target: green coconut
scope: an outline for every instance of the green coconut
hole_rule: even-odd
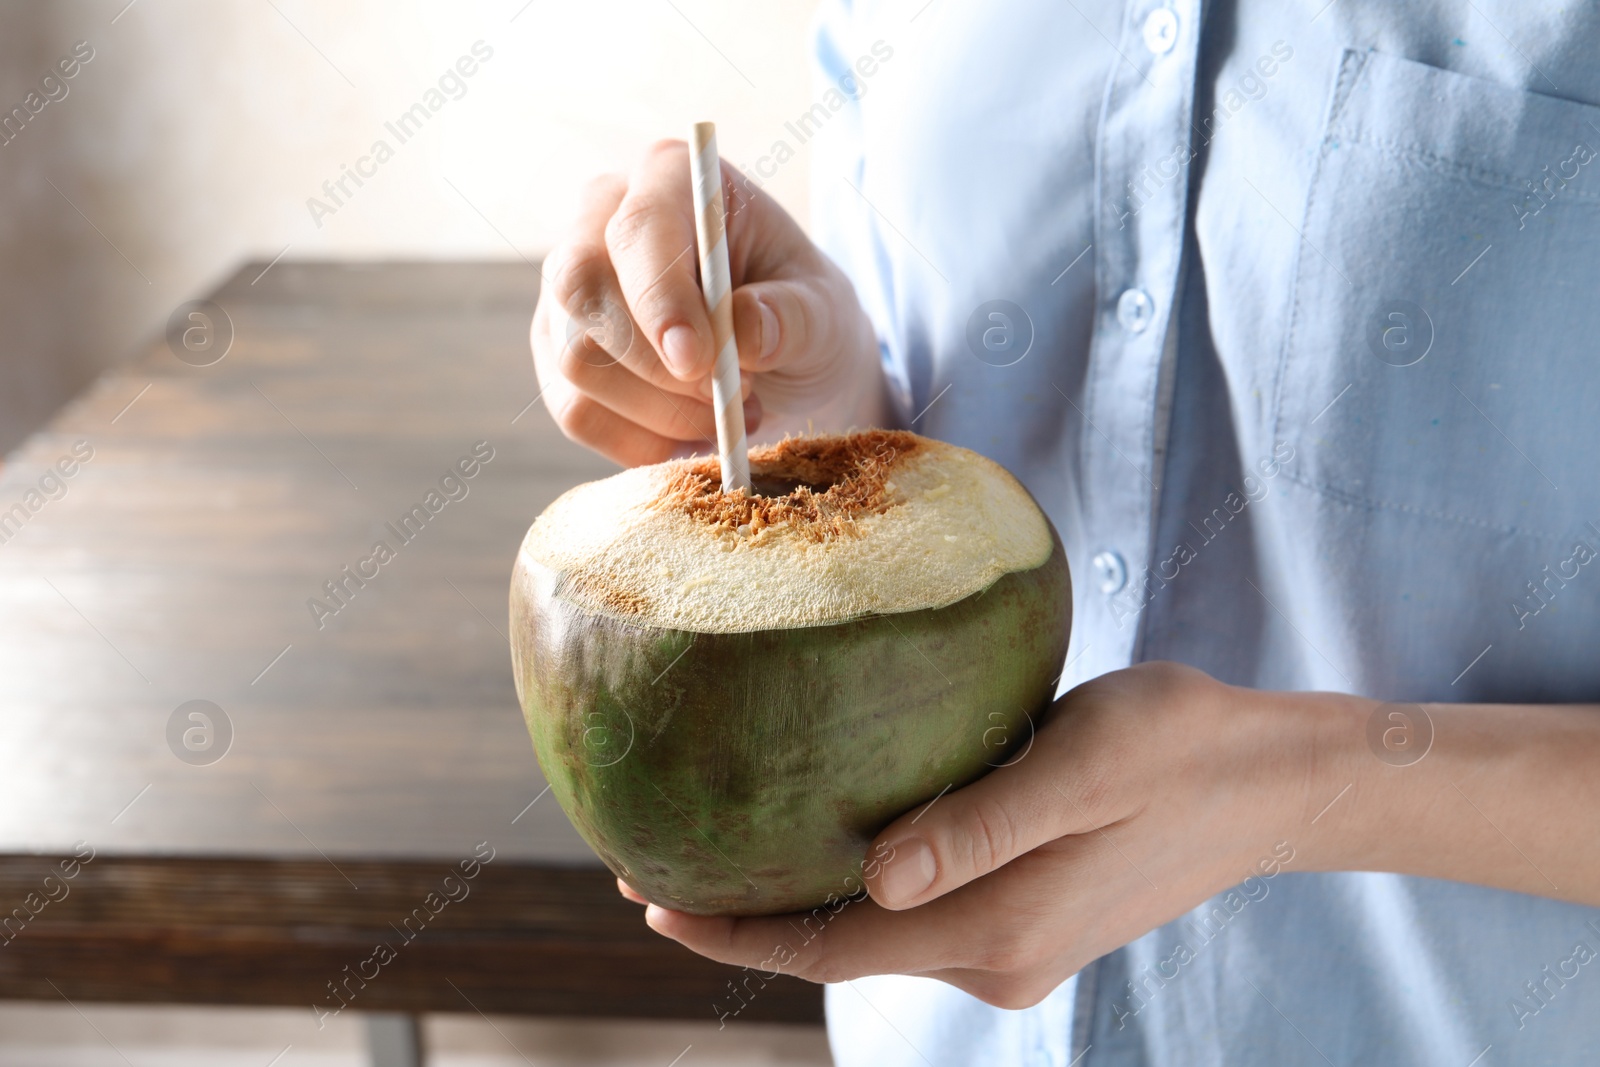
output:
[[[704,457],[636,468],[564,493],[531,526],[516,560],[511,593],[511,641],[517,689],[541,770],[574,826],[612,871],[656,904],[696,914],[766,914],[809,909],[860,891],[864,855],[872,839],[900,814],[974,780],[1020,752],[1062,669],[1070,627],[1070,583],[1060,538],[1026,490],[1005,469],[970,451],[902,432],[873,431],[854,435],[793,438],[750,452],[755,494],[722,493],[716,460]]]

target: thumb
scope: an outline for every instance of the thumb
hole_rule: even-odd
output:
[[[998,769],[965,788],[950,792],[900,818],[882,833],[869,851],[863,874],[872,898],[890,911],[911,908],[952,891],[1057,838],[1094,829],[1100,824],[1092,817],[1083,786],[1061,788],[1057,783],[1074,781],[1062,763],[1045,751],[1032,751],[1032,758]],[[1044,733],[1034,739],[1044,749]]]
[[[780,368],[788,370],[801,369],[808,356],[816,354],[819,344],[824,343],[832,328],[832,314],[827,297],[810,277],[753,282],[739,287],[733,293],[734,326],[741,369],[747,372],[764,372]]]

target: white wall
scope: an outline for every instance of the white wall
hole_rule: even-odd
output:
[[[587,175],[628,165],[652,139],[681,134],[694,118],[713,118],[725,157],[751,163],[812,100],[807,61],[813,0],[434,0],[340,0],[134,0],[0,0],[0,112],[10,111],[82,40],[95,54],[0,152],[0,448],[8,449],[100,370],[156,336],[171,309],[213,284],[245,258],[310,257],[535,258],[559,236]],[[477,40],[494,54],[403,144],[384,126],[418,102]],[[322,190],[382,139],[395,154],[337,205]],[[765,186],[804,219],[807,161],[802,153]],[[316,220],[306,202],[314,196],[335,210]]]

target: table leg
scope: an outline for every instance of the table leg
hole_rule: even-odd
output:
[[[370,1067],[424,1067],[424,1058],[418,1018],[414,1014],[394,1012],[374,1012],[365,1014],[367,1030]]]

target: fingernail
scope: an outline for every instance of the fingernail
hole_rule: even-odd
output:
[[[900,906],[914,899],[930,887],[937,874],[937,865],[933,852],[924,840],[912,838],[893,845],[894,858],[884,865],[878,888],[882,904],[892,907]]]
[[[761,359],[769,358],[776,352],[779,342],[779,322],[774,310],[765,300],[758,300],[761,328]]]
[[[688,377],[696,371],[698,362],[698,339],[693,329],[685,324],[677,324],[666,330],[662,340],[663,354],[670,368],[681,377]]]

